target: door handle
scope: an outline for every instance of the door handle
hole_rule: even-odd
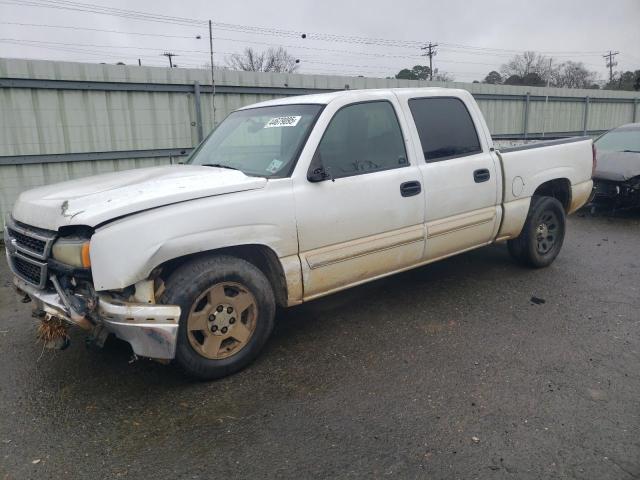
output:
[[[488,181],[490,178],[490,173],[488,169],[479,169],[474,171],[473,176],[474,176],[474,180],[476,183],[480,183]]]
[[[401,184],[400,187],[400,192],[403,197],[408,197],[418,195],[421,191],[421,185],[419,181],[409,181]]]

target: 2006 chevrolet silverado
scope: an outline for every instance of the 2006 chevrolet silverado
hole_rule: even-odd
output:
[[[246,107],[231,113],[192,154],[186,164],[117,172],[35,189],[21,194],[5,224],[5,242],[16,289],[44,321],[56,319],[88,329],[97,344],[111,333],[130,343],[135,355],[177,361],[188,373],[203,378],[217,378],[240,370],[259,354],[272,331],[276,306],[293,306],[349,287],[499,241],[508,241],[509,252],[520,262],[535,268],[549,265],[560,252],[565,232],[565,215],[574,212],[590,198],[595,161],[590,138],[578,138],[496,151],[481,112],[470,94],[462,90],[427,88],[350,91],[278,99]]]

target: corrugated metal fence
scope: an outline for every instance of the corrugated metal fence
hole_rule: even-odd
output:
[[[104,172],[169,163],[187,154],[214,126],[213,90],[207,70],[88,64],[14,59],[0,59],[0,212],[6,214],[21,191],[32,187]],[[495,139],[549,138],[587,134],[594,135],[621,124],[639,120],[639,95],[635,92],[627,92],[485,85],[450,82],[446,83],[355,77],[216,71],[215,124],[219,123],[229,112],[244,105],[283,96],[345,89],[438,86],[467,89],[476,97]]]

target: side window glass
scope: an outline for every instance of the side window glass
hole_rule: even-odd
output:
[[[318,159],[327,170],[328,167],[333,178],[338,178],[402,167],[408,165],[402,133],[393,107],[388,101],[374,101],[346,106],[335,114],[325,132],[316,152]]]
[[[440,161],[482,152],[475,125],[465,105],[459,98],[434,98],[409,99],[409,105],[420,139],[425,160],[427,163]]]

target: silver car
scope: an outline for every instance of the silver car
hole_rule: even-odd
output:
[[[640,207],[640,123],[633,123],[624,125],[609,131],[597,138],[594,143],[597,157],[597,165],[594,175],[594,204],[605,204],[615,209]]]

